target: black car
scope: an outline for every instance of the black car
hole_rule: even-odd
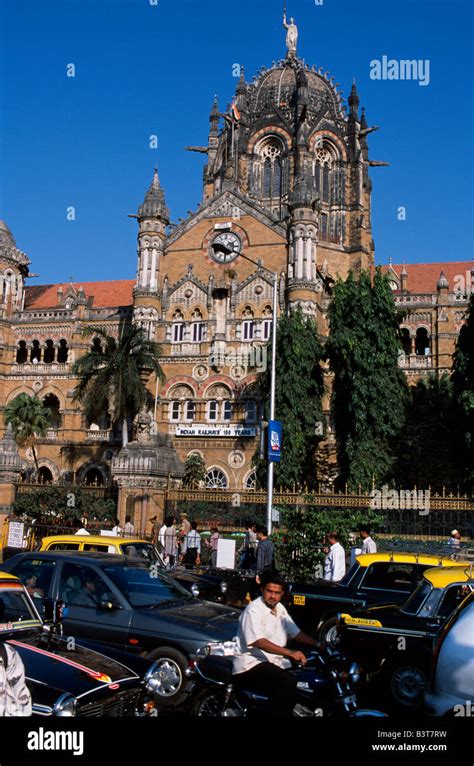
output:
[[[159,683],[159,669],[156,664],[142,658],[96,646],[93,642],[73,641],[61,638],[59,622],[43,623],[28,592],[17,578],[0,571],[0,641],[7,642],[18,652],[24,665],[26,683],[30,691],[32,700],[32,714],[42,716],[85,716],[89,717],[151,715],[158,713],[153,698],[155,686]]]
[[[337,615],[341,612],[349,612],[354,609],[380,603],[402,604],[413,591],[427,568],[440,565],[447,566],[454,563],[450,558],[441,558],[435,555],[396,552],[389,553],[362,554],[357,556],[353,565],[339,583],[320,579],[312,583],[290,583],[290,594],[287,607],[298,626],[311,634],[317,633],[320,640],[334,640],[337,636]]]
[[[86,639],[138,655],[145,656],[156,662],[160,670],[160,681],[156,693],[164,704],[178,704],[185,696],[188,685],[187,680],[196,652],[211,644],[214,652],[233,653],[234,641],[237,631],[239,613],[225,606],[196,598],[171,578],[134,559],[122,556],[97,553],[31,552],[16,555],[3,566],[5,570],[16,575],[25,583],[35,574],[35,594],[39,603],[46,596],[53,600],[62,600],[68,608],[63,620],[64,634]]]
[[[339,616],[339,629],[341,644],[344,652],[363,665],[365,670],[372,674],[375,694],[379,688],[390,691],[394,702],[400,706],[413,707],[421,705],[431,669],[433,645],[441,627],[458,606],[474,589],[472,566],[459,565],[448,567],[437,567],[426,570],[418,586],[403,605],[383,604],[344,613]]]

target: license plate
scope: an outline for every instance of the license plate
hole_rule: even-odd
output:
[[[305,596],[301,595],[294,595],[293,597],[293,601],[294,605],[305,605]]]

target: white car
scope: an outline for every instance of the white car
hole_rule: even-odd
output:
[[[443,629],[436,645],[434,655],[434,671],[431,692],[425,695],[425,702],[429,712],[437,716],[472,716],[474,712],[474,595],[470,595],[462,603],[454,613]]]

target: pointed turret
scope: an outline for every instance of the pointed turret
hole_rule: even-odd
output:
[[[354,79],[350,94],[348,100],[349,105],[350,109],[350,118],[357,120],[358,118],[358,109],[360,101],[357,91],[356,84]]]
[[[146,194],[143,202],[138,209],[138,220],[141,221],[145,219],[154,218],[158,219],[168,224],[169,222],[169,211],[166,206],[163,189],[160,184],[158,173],[158,169],[155,167],[153,180]]]

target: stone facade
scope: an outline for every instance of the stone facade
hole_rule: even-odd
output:
[[[368,126],[354,83],[346,109],[335,79],[290,54],[260,71],[249,85],[241,75],[230,112],[221,114],[216,100],[212,106],[207,146],[187,147],[207,156],[203,180],[203,199],[198,209],[178,225],[172,225],[157,170],[138,212],[138,263],[136,280],[25,287],[29,263],[5,224],[0,224],[0,375],[3,407],[20,392],[37,393],[53,410],[53,426],[37,447],[42,480],[111,481],[112,469],[124,486],[131,479],[120,473],[120,434],[113,431],[106,411],[98,423],[88,423],[80,407],[72,401],[76,381],[71,376],[71,364],[96,341],[82,337],[83,326],[94,322],[115,333],[122,318],[131,318],[162,345],[165,382],[159,389],[153,377],[147,383],[152,398],[157,394],[156,417],[159,432],[172,438],[182,462],[192,451],[202,453],[208,470],[206,486],[253,487],[252,459],[259,440],[259,408],[250,387],[266,362],[264,348],[271,331],[273,283],[276,279],[279,313],[296,304],[315,318],[322,337],[328,334],[327,311],[335,278],[374,267],[369,166],[384,164],[369,159],[368,136],[375,129]],[[450,367],[454,346],[473,285],[474,261],[441,264],[389,265],[395,301],[410,311],[403,323],[405,355],[399,361],[412,381],[431,370],[441,373]],[[24,474],[35,476],[32,453],[21,449]],[[158,468],[148,478],[157,486],[165,480]],[[332,455],[331,434],[323,454]]]

